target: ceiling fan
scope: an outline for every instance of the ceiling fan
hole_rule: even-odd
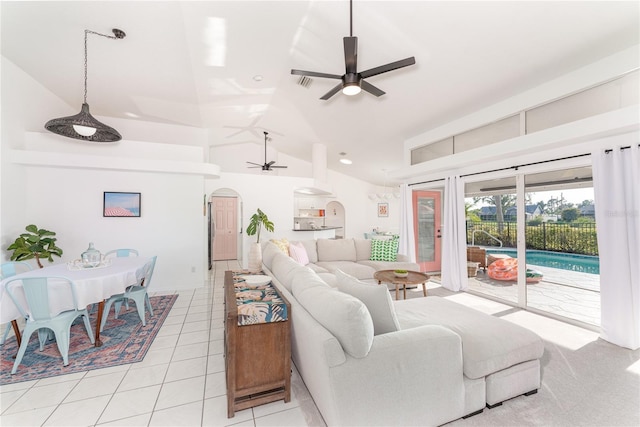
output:
[[[265,141],[264,143],[265,147],[264,152],[265,150],[265,163],[261,165],[259,164],[247,161],[248,164],[256,165],[254,166],[248,166],[248,168],[256,168],[260,167],[263,171],[270,171],[274,169],[275,168],[287,168],[287,166],[275,166],[276,161],[271,161],[267,163],[267,146],[268,132],[264,131],[266,132],[263,132],[265,136]]]
[[[411,57],[366,70],[367,71],[357,72],[357,37],[353,37],[352,10],[352,0],[350,0],[350,36],[343,38],[345,58],[345,74],[339,75],[292,69],[290,74],[304,76],[325,78],[338,79],[343,81],[320,98],[323,100],[327,100],[341,90],[346,95],[357,95],[362,89],[378,97],[386,93],[363,79],[415,64],[415,58]]]

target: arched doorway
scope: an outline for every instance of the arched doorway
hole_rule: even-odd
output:
[[[242,202],[239,194],[234,190],[226,188],[216,190],[212,193],[209,199],[209,219],[208,223],[209,235],[209,269],[211,269],[213,261],[230,260],[237,260],[242,252],[241,226]]]
[[[343,205],[339,202],[335,201],[332,201],[326,204],[326,212],[325,225],[332,227],[341,227],[336,229],[335,234],[336,239],[340,239],[345,237],[345,210]]]

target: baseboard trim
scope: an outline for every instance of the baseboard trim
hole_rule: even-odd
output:
[[[466,419],[482,413],[484,411],[484,407],[483,409],[481,409],[466,415],[461,418]]]

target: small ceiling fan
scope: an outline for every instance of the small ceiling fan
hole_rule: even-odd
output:
[[[260,167],[263,171],[270,171],[275,168],[287,168],[287,166],[275,166],[276,161],[273,161],[267,162],[267,146],[268,132],[264,131],[266,132],[263,132],[265,136],[264,148],[265,154],[265,163],[261,165],[256,163],[247,161],[248,164],[251,164],[255,166],[248,166],[248,168],[256,168]]]
[[[378,97],[386,93],[363,79],[415,64],[415,58],[411,57],[366,70],[367,71],[357,72],[357,37],[353,37],[352,0],[350,0],[350,36],[343,39],[345,58],[345,74],[339,75],[292,69],[290,74],[304,76],[325,78],[338,79],[343,81],[320,98],[323,100],[327,100],[341,90],[346,95],[357,95],[362,89]]]

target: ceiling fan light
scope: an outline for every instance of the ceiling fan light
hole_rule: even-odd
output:
[[[342,90],[343,94],[350,96],[356,95],[360,93],[361,92],[361,88],[358,84],[358,83],[353,82],[355,83],[345,83]]]

